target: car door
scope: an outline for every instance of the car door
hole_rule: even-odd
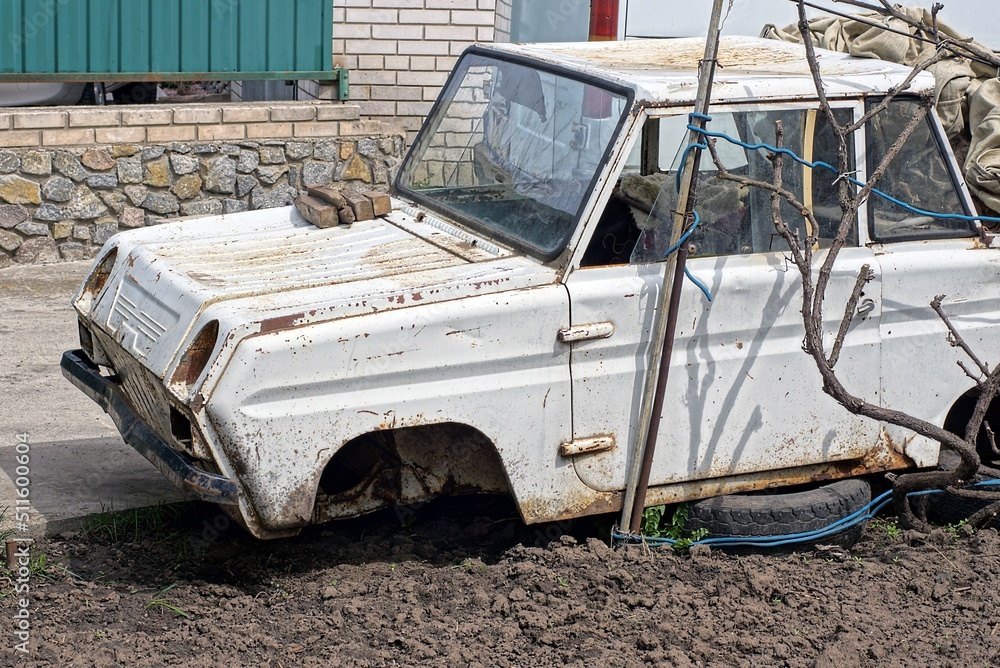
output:
[[[698,188],[703,230],[691,238],[695,251],[688,264],[691,274],[708,288],[712,301],[691,281],[684,281],[670,374],[650,486],[859,458],[878,442],[880,425],[852,415],[822,392],[822,381],[812,359],[802,352],[801,290],[799,274],[774,233],[768,193],[745,190],[714,177],[715,167],[704,161]],[[665,268],[647,210],[670,211],[675,171],[665,168],[682,140],[687,117],[648,120],[642,142],[646,146],[623,172],[579,264],[567,277],[575,339],[572,343],[573,439],[584,452],[573,459],[583,483],[599,491],[623,490],[630,448],[635,447],[653,320]],[[826,334],[832,342],[859,270],[866,264],[876,275],[865,291],[837,369],[847,386],[863,397],[879,395],[881,280],[873,252],[854,235],[836,262],[825,311]],[[806,155],[829,148],[814,110],[757,107],[714,111],[710,127],[747,140],[774,142],[774,121],[783,122],[788,146]],[[824,183],[798,165],[784,167],[785,184],[797,189],[821,220],[817,264],[826,256],[823,247],[839,213],[831,177]],[[729,170],[768,179],[765,157],[729,144],[718,151]],[[647,228],[637,236],[619,220],[629,215]],[[804,224],[789,206],[782,211],[791,225]],[[636,250],[623,262],[628,246]]]
[[[975,384],[958,365],[959,361],[973,371],[974,363],[957,347],[948,344],[946,327],[929,305],[940,295],[942,308],[967,344],[988,363],[995,363],[996,333],[1000,324],[1000,301],[997,286],[1000,282],[1000,251],[980,243],[974,224],[966,218],[939,218],[908,210],[882,197],[872,197],[869,202],[870,233],[883,271],[884,308],[881,326],[883,376],[881,393],[883,405],[944,425],[952,405]],[[915,130],[878,185],[882,192],[921,210],[966,215],[974,208],[959,184],[958,173],[939,122],[932,114]],[[873,169],[920,105],[917,99],[899,98],[869,124],[869,170]],[[928,466],[937,462],[938,444],[901,428],[889,426],[888,433],[919,465]],[[1000,459],[989,447],[980,454],[993,466],[1000,464]]]

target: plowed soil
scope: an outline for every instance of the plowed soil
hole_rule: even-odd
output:
[[[15,597],[5,581],[0,607],[6,632],[1,664],[35,666],[346,666],[634,666],[1000,666],[1000,540],[992,528],[969,535],[944,529],[929,535],[895,532],[883,524],[870,527],[861,543],[849,552],[833,549],[773,556],[736,556],[698,551],[690,555],[632,547],[612,551],[606,542],[610,520],[525,527],[504,499],[461,499],[315,528],[296,538],[274,542],[255,542],[213,508],[186,504],[154,526],[117,521],[93,524],[89,531],[36,544],[31,588],[31,636],[28,655],[12,652]]]

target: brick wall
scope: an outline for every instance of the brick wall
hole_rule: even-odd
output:
[[[12,108],[0,111],[0,148],[29,147],[52,147],[100,144],[190,141],[231,141],[247,139],[284,137],[310,138],[338,136],[342,134],[363,134],[369,131],[369,122],[360,120],[360,110],[356,104],[295,103],[202,104],[161,105],[138,107],[65,107],[16,110]]]
[[[513,0],[496,0],[495,37],[495,42],[510,42],[512,33],[513,4]]]
[[[334,0],[334,65],[349,68],[351,79],[351,102],[359,105],[363,115],[375,118],[395,118],[400,120],[411,139],[430,109],[455,62],[463,50],[474,42],[494,42],[498,0]]]

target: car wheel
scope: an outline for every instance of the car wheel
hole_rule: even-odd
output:
[[[151,104],[157,101],[158,88],[158,84],[152,83],[137,82],[128,84],[117,89],[113,93],[115,104]]]
[[[95,91],[95,84],[92,82],[88,82],[84,88],[80,100],[78,101],[78,105],[87,106],[92,106],[97,104],[97,101]]]
[[[737,537],[762,537],[788,535],[818,530],[861,509],[871,501],[871,490],[867,481],[859,479],[848,479],[820,485],[803,491],[776,491],[760,493],[726,495],[689,503],[687,530],[706,529],[710,537],[730,536]],[[867,523],[866,521],[844,529],[828,537],[777,548],[784,550],[807,548],[819,544],[849,547],[859,540]]]
[[[962,498],[945,493],[930,495],[926,497],[927,518],[933,523],[945,525],[956,525],[992,503],[987,500]],[[960,461],[960,457],[956,452],[942,448],[939,458],[939,468],[943,470],[954,470]],[[981,526],[981,528],[993,527],[1000,528],[1000,518],[994,518]],[[989,478],[985,476],[977,475],[972,482],[980,482]]]

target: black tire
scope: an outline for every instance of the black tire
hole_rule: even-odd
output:
[[[93,82],[89,82],[85,86],[78,104],[84,106],[92,106],[97,104],[97,101],[95,91],[95,86]]]
[[[944,525],[956,525],[992,503],[990,501],[957,497],[946,493],[925,496],[927,507],[927,517],[932,523]],[[954,470],[960,461],[960,455],[950,450],[942,449],[939,458],[939,467],[943,470]],[[982,528],[992,527],[1000,529],[1000,519],[994,519],[983,524]],[[978,482],[988,479],[984,476],[976,476],[973,482]]]
[[[689,503],[687,530],[707,529],[709,536],[759,537],[784,535],[819,530],[861,509],[871,501],[871,490],[867,481],[859,479],[847,479],[821,485],[804,491],[797,491],[726,495]],[[818,544],[850,547],[860,539],[866,525],[866,521],[818,540],[774,548],[757,549],[744,546],[731,551],[791,551],[797,549],[808,549]]]
[[[158,87],[157,83],[134,82],[116,89],[113,93],[115,104],[151,104],[157,102]]]

